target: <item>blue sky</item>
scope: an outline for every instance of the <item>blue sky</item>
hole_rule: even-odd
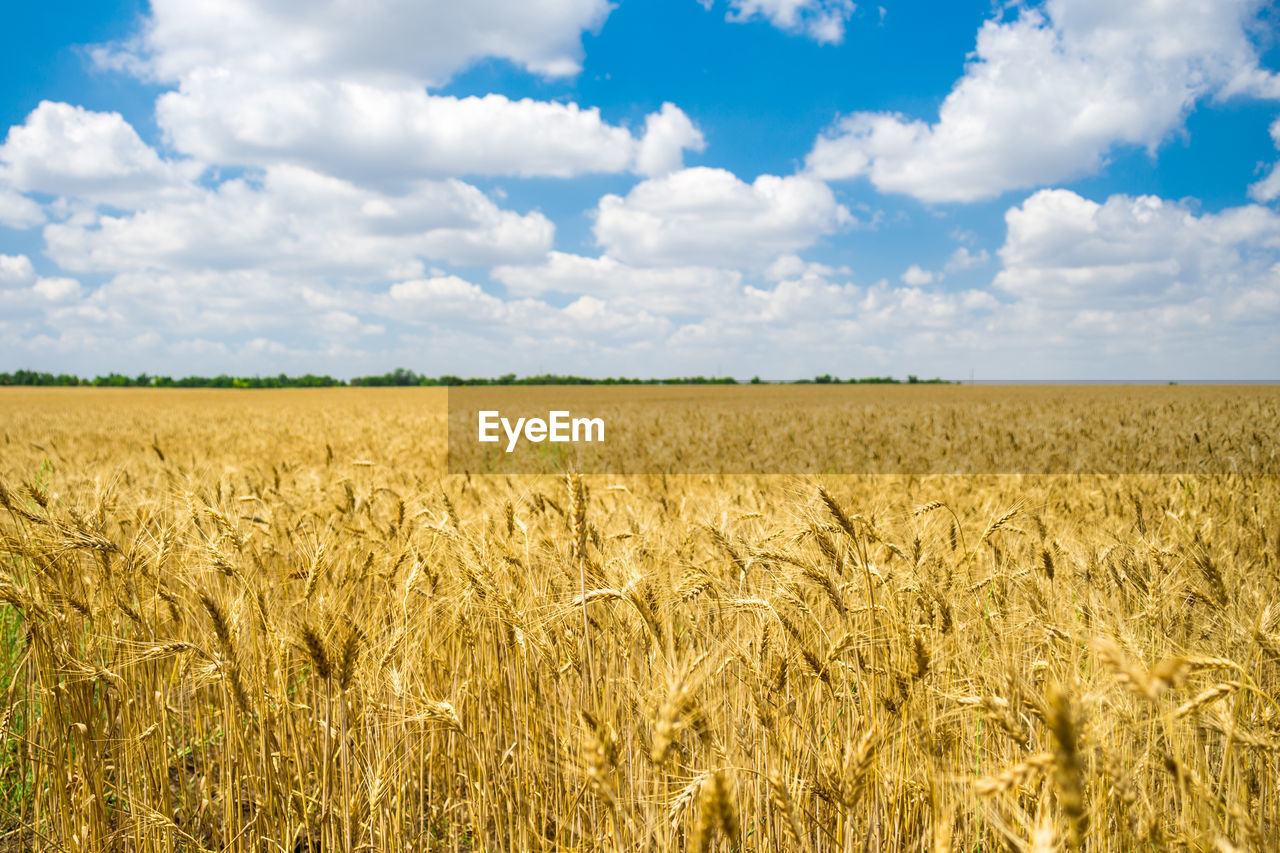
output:
[[[0,160],[0,369],[190,373],[326,372],[347,376],[405,366],[427,373],[731,374],[771,376],[915,374],[1001,378],[1275,378],[1280,360],[1280,52],[1276,5],[1246,0],[1174,0],[855,4],[846,0],[478,0],[464,5],[400,0],[321,2],[157,2],[25,4],[5,12]]]

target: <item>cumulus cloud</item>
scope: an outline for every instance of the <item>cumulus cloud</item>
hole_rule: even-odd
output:
[[[437,85],[475,61],[486,58],[506,59],[535,73],[554,77],[576,73],[581,66],[581,33],[599,28],[613,7],[609,0],[543,0],[537,4],[512,0],[470,0],[464,4],[438,0],[371,0],[358,4],[334,0],[306,3],[270,0],[153,0],[144,32],[130,44],[103,46],[93,54],[101,65],[147,74],[164,82],[177,81],[206,68],[232,68],[271,79],[341,78],[382,83],[416,81]]]
[[[1233,321],[1274,319],[1280,311],[1280,214],[1255,204],[1200,216],[1183,204],[1150,196],[1134,197],[1116,195],[1099,204],[1066,190],[1043,190],[1007,212],[1007,239],[999,254],[1004,266],[995,279],[995,288],[1019,299],[1048,307],[1078,310],[1081,323],[1143,310],[1146,323],[1184,317],[1188,311],[1227,328]]]
[[[987,250],[972,252],[966,247],[962,246],[954,250],[940,270],[930,270],[913,263],[898,277],[904,284],[915,288],[942,283],[949,275],[985,265],[990,259]]]
[[[647,117],[642,133],[605,122],[596,109],[568,103],[510,99],[500,94],[462,98],[429,93],[458,71],[483,58],[507,59],[546,77],[578,72],[582,31],[599,27],[613,6],[606,0],[550,0],[534,4],[487,0],[457,4],[378,0],[356,8],[336,0],[303,6],[282,2],[179,3],[163,0],[153,4],[143,32],[132,43],[98,48],[98,62],[177,86],[157,99],[156,117],[168,143],[177,151],[222,166],[300,165],[345,179],[380,183],[426,177],[488,175],[569,177],[587,173],[637,172],[654,176],[681,168],[683,150],[702,150],[703,136],[683,112],[672,104]]]
[[[1259,202],[1271,202],[1280,197],[1280,162],[1271,167],[1269,174],[1261,180],[1249,186],[1249,196]],[[1277,147],[1280,148],[1280,119],[1276,119],[1270,127],[1270,134]]]
[[[661,110],[646,117],[645,132],[636,154],[636,171],[651,177],[661,176],[683,168],[683,151],[690,150],[701,152],[705,149],[705,140],[701,132],[679,108],[669,102],[663,104]]]
[[[559,357],[620,359],[659,344],[675,329],[671,321],[642,310],[621,310],[602,299],[583,295],[561,308],[533,298],[504,299],[457,275],[431,275],[362,289],[336,285],[322,277],[245,269],[169,273],[145,271],[119,274],[89,293],[53,293],[58,284],[44,284],[48,298],[36,299],[35,287],[0,287],[0,352],[11,358],[35,355],[81,358],[91,354],[105,358],[111,369],[184,371],[235,370],[254,372],[282,370],[328,370],[340,374],[387,369],[388,357],[442,371],[505,371],[512,368],[512,352],[545,351]],[[0,260],[0,276],[7,269],[21,262]]]
[[[432,319],[450,318],[469,320],[473,322],[501,321],[534,306],[530,303],[506,302],[483,291],[480,287],[457,276],[439,276],[396,283],[389,288],[386,301],[405,318],[412,319],[415,312]]]
[[[35,279],[35,273],[34,266],[26,255],[10,255],[0,254],[0,287],[10,287],[26,285]]]
[[[15,191],[7,185],[6,170],[0,167],[0,226],[18,229],[26,229],[42,224],[45,220],[45,216],[39,204]]]
[[[555,226],[540,213],[520,214],[501,209],[474,187],[457,180],[417,182],[398,193],[382,193],[297,167],[283,166],[267,169],[260,183],[245,179],[230,180],[189,200],[161,203],[124,216],[101,214],[46,226],[47,253],[64,269],[106,271],[216,269],[257,269],[324,274],[336,277],[399,276],[421,270],[423,258],[463,264],[503,263],[541,257],[550,248]]]
[[[233,347],[251,339],[269,340],[274,337],[323,343],[334,335],[334,319],[361,298],[349,290],[332,286],[320,276],[282,273],[259,269],[190,269],[178,271],[146,270],[120,272],[85,298],[79,318],[64,317],[63,328],[90,330],[97,336],[147,330],[160,334],[162,340],[173,345],[191,341],[222,341]]]
[[[821,44],[840,44],[844,39],[846,23],[857,8],[853,0],[729,0],[728,20],[735,22],[744,22],[756,19],[764,19],[781,30],[792,33],[802,34]],[[714,0],[699,0],[705,8],[711,8]]]
[[[852,284],[831,282],[825,276],[809,274],[783,280],[771,288],[749,286],[744,290],[745,304],[741,321],[753,324],[774,324],[790,327],[798,323],[820,324],[841,317],[848,317],[856,313],[859,289]]]
[[[764,277],[771,281],[780,281],[790,279],[834,277],[840,275],[849,275],[851,271],[848,267],[835,267],[817,262],[807,261],[795,254],[784,254],[775,259],[764,271]]]
[[[1207,3],[1196,0],[1139,0],[1118,4],[1105,0],[1049,0],[1043,10],[1022,7],[1013,21],[988,20],[980,29],[972,61],[941,106],[935,124],[890,113],[860,112],[845,117],[817,140],[806,161],[808,172],[827,181],[865,175],[881,191],[908,194],[928,202],[969,201],[992,197],[1012,189],[1045,185],[1097,170],[1116,145],[1141,145],[1153,150],[1179,127],[1198,99],[1245,94],[1280,99],[1280,77],[1259,67],[1258,52],[1248,33],[1260,5],[1254,0]]]
[[[929,291],[913,286],[902,288],[893,287],[883,280],[866,290],[859,304],[858,325],[864,329],[881,331],[918,329],[924,331],[944,330],[963,338],[971,331],[970,323],[999,307],[1001,303],[987,291],[969,290],[957,292]]]
[[[789,258],[774,265],[793,272],[771,287],[748,283],[718,311],[681,326],[668,341],[670,350],[706,360],[724,352],[747,354],[764,350],[777,357],[769,375],[806,375],[790,365],[856,363],[864,374],[878,365],[897,370],[910,363],[952,378],[965,375],[971,365],[988,378],[1033,378],[1108,375],[1122,377],[1264,375],[1276,352],[1275,323],[1280,317],[1280,214],[1256,204],[1205,214],[1187,204],[1153,197],[1114,196],[1098,203],[1063,189],[1037,192],[1007,212],[1007,240],[997,256],[1002,265],[991,287],[955,290],[939,287],[940,272],[925,283],[926,270],[900,285],[882,280],[865,287]],[[950,257],[945,272],[976,267],[992,259],[963,247]],[[793,343],[805,339],[804,357],[797,356]]]
[[[32,287],[33,293],[50,302],[67,302],[79,296],[82,291],[81,285],[77,280],[66,277],[43,278],[38,279]]]
[[[811,275],[782,281],[772,288],[747,286],[743,298],[715,314],[680,327],[666,343],[669,351],[704,361],[732,352],[739,361],[739,375],[755,373],[771,378],[792,378],[827,371],[846,376],[919,369],[955,378],[964,371],[956,363],[972,364],[973,354],[989,346],[996,330],[1003,330],[1008,322],[1001,315],[1007,309],[985,291],[931,292],[880,281],[868,287]],[[795,340],[805,340],[805,347],[795,347]]]
[[[156,153],[117,112],[96,112],[64,103],[42,101],[21,125],[11,127],[0,151],[6,181],[17,191],[73,197],[125,207],[160,198],[189,196],[194,190],[193,181],[204,168],[198,162],[165,160]]]
[[[29,322],[30,318],[44,311],[72,301],[82,294],[81,284],[74,279],[63,277],[44,277],[38,275],[30,259],[24,255],[10,255],[0,254],[0,318],[8,318],[9,322]]]
[[[633,267],[607,256],[593,258],[561,252],[550,252],[543,264],[523,266],[499,266],[492,270],[491,277],[505,285],[509,294],[516,296],[544,296],[549,293],[561,293],[603,299],[618,307],[662,314],[693,315],[714,312],[739,293],[743,278],[741,272],[707,266]]]
[[[505,300],[486,292],[477,285],[454,275],[395,283],[377,303],[379,310],[404,322],[434,325],[460,324],[479,334],[498,335],[517,335],[530,338],[581,335],[588,340],[620,335],[629,340],[659,335],[670,330],[670,324],[644,310],[620,312],[603,300],[584,295],[560,310],[542,301],[528,298]]]
[[[645,134],[637,139],[628,129],[603,122],[598,110],[573,104],[510,99],[500,94],[462,98],[429,94],[420,87],[388,87],[348,81],[316,80],[257,80],[220,69],[190,73],[176,91],[163,94],[157,101],[157,119],[173,147],[194,157],[221,164],[264,166],[289,162],[350,179],[383,182],[424,177],[474,174],[560,177],[632,170],[653,175],[681,167],[684,149],[702,150],[701,133],[680,109],[669,103],[647,118]]]
[[[944,272],[948,274],[967,270],[985,265],[989,260],[989,254],[984,248],[975,253],[962,246],[955,249],[949,257],[944,267]]]
[[[777,257],[812,245],[820,238],[853,223],[853,215],[837,201],[827,184],[802,176],[781,177],[763,174],[749,185],[726,170],[697,167],[639,183],[625,197],[611,194],[602,198],[595,213],[594,233],[599,244],[614,258],[632,265],[719,266],[734,268],[765,265]]]
[[[747,371],[773,376],[802,376],[818,366],[859,364],[851,370],[876,371],[913,347],[920,353],[980,345],[981,337],[1001,322],[997,317],[1009,308],[989,292],[975,289],[950,292],[895,286],[884,280],[867,287],[850,282],[849,271],[805,261],[795,255],[782,255],[758,278],[711,268],[635,268],[606,257],[592,259],[554,252],[543,266],[496,269],[495,276],[505,282],[512,296],[536,296],[549,291],[596,294],[582,297],[630,311],[645,309],[674,322],[665,335],[654,342],[657,352],[671,359],[692,359],[704,365],[716,357],[732,356],[738,376]],[[798,356],[795,340],[807,341]],[[764,352],[769,356],[757,361],[752,355]]]
[[[909,285],[917,287],[929,284],[933,282],[935,277],[934,273],[923,269],[917,264],[912,264],[908,268],[900,277],[903,282]]]

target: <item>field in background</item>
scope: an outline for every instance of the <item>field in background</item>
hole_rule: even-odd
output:
[[[1216,391],[1143,389],[1176,396],[1138,421],[1155,436],[1185,433],[1188,392],[1203,423],[1193,441],[1254,448],[1234,473],[1002,476],[486,476],[445,474],[445,392],[436,390],[218,391],[7,390],[0,394],[0,729],[0,850],[723,850],[1266,850],[1280,848],[1280,527],[1271,389],[1234,389],[1235,415],[1225,422]],[[951,394],[965,389],[901,388],[899,394]]]

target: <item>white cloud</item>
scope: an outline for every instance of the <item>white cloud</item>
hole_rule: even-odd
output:
[[[972,367],[987,378],[1064,378],[1105,375],[1116,378],[1267,376],[1280,343],[1274,331],[1280,316],[1280,213],[1254,205],[1203,215],[1187,205],[1151,197],[1115,196],[1099,204],[1064,190],[1040,191],[1007,212],[1008,238],[998,257],[1003,263],[992,288],[957,291],[881,281],[867,287],[840,282],[791,260],[775,264],[798,272],[772,288],[744,285],[742,299],[728,299],[722,308],[681,327],[667,342],[669,351],[706,362],[734,352],[746,375],[795,376],[829,371],[843,375],[909,371],[959,378]],[[968,250],[953,254],[947,266],[972,268],[988,258]],[[751,359],[757,352],[771,353],[767,364]],[[807,341],[802,354],[793,346],[796,339]]]
[[[381,83],[414,81],[437,85],[478,59],[506,59],[535,73],[553,77],[574,74],[580,69],[582,32],[599,28],[613,7],[609,0],[543,0],[533,3],[510,0],[469,0],[465,4],[433,0],[370,0],[357,4],[336,0],[302,3],[280,0],[153,0],[143,34],[132,44],[108,46],[94,52],[100,64],[149,74],[163,81],[177,81],[205,68],[230,68],[270,79],[340,78]]]
[[[323,324],[323,317],[346,307],[351,297],[315,276],[281,274],[257,269],[185,269],[177,272],[146,270],[120,273],[88,295],[82,303],[84,310],[78,317],[66,316],[60,328],[91,329],[99,336],[115,334],[126,336],[141,328],[160,332],[163,340],[175,343],[186,341],[221,341],[232,346],[241,339],[280,334],[303,340],[326,340],[332,331]]]
[[[683,168],[683,154],[684,150],[703,151],[706,145],[703,135],[687,116],[675,105],[669,102],[663,104],[660,112],[647,115],[645,132],[636,155],[636,171],[651,177],[661,176]]]
[[[26,285],[35,280],[35,271],[32,263],[26,255],[10,255],[0,254],[0,288],[7,288]]]
[[[115,272],[137,270],[255,269],[343,277],[399,277],[421,271],[424,258],[467,264],[515,262],[543,257],[550,246],[555,226],[540,213],[518,214],[500,208],[475,188],[458,180],[416,182],[399,194],[380,193],[294,166],[268,168],[260,185],[244,179],[230,180],[187,201],[164,202],[125,216],[98,215],[46,226],[47,253],[65,269]]]
[[[52,278],[39,278],[32,287],[34,293],[51,302],[66,302],[78,297],[82,291],[80,284],[77,280],[65,277],[54,277]]]
[[[738,268],[765,265],[780,255],[813,245],[820,238],[854,222],[852,216],[825,184],[802,176],[782,177],[762,175],[749,185],[725,170],[698,167],[639,183],[624,197],[610,194],[600,199],[594,229],[598,243],[617,260],[638,266],[720,266]]]
[[[161,158],[118,113],[95,112],[64,103],[42,101],[21,125],[11,127],[0,151],[0,163],[4,163],[6,180],[15,190],[73,197],[127,207],[159,198],[188,196],[195,190],[192,182],[204,168],[192,161],[169,161]]]
[[[501,94],[462,98],[428,93],[481,58],[506,59],[544,76],[561,76],[578,72],[583,31],[598,28],[614,6],[607,0],[544,0],[534,4],[500,0],[476,0],[463,4],[409,0],[372,0],[357,8],[339,0],[299,5],[285,0],[224,2],[157,0],[141,34],[131,43],[99,48],[93,53],[100,63],[178,86],[157,98],[156,119],[173,149],[220,166],[298,165],[341,178],[388,187],[394,181],[462,175],[568,176],[635,171],[652,176],[681,168],[684,149],[702,150],[703,136],[674,104],[648,117],[643,134],[604,121],[597,110],[570,103],[510,99]]]
[[[375,301],[376,310],[400,322],[467,328],[471,334],[494,338],[517,337],[542,341],[580,336],[585,340],[622,337],[632,341],[670,331],[670,324],[644,311],[618,312],[603,300],[588,296],[581,297],[560,310],[541,301],[527,298],[504,300],[457,276],[445,276],[402,282],[391,286],[385,297]]]
[[[461,98],[429,94],[420,87],[388,87],[348,81],[259,79],[219,69],[189,73],[178,90],[164,94],[157,100],[157,119],[174,148],[211,163],[262,166],[289,162],[345,178],[383,183],[420,177],[473,174],[569,177],[583,173],[637,170],[651,175],[680,167],[683,149],[702,150],[703,138],[684,113],[669,103],[647,118],[645,135],[637,140],[626,128],[607,124],[596,109],[528,99],[513,101],[500,94]]]
[[[933,272],[925,270],[916,264],[912,264],[908,268],[900,277],[903,282],[909,285],[916,287],[933,283],[935,276]]]
[[[1049,0],[1043,10],[1022,8],[1013,22],[987,21],[979,31],[975,56],[940,108],[936,124],[887,113],[861,112],[847,116],[817,140],[806,161],[810,174],[829,180],[865,175],[882,192],[906,193],[928,202],[969,201],[996,196],[1008,190],[1056,182],[1097,170],[1116,145],[1142,145],[1153,151],[1177,128],[1199,98],[1247,94],[1280,99],[1280,77],[1261,69],[1249,31],[1259,5],[1255,0],[1138,0],[1119,4],[1106,0]]]
[[[1261,180],[1249,186],[1249,196],[1259,202],[1271,202],[1280,197],[1280,162],[1271,167],[1269,174]],[[1270,134],[1277,147],[1280,148],[1280,119],[1276,119],[1270,127]]]
[[[974,290],[956,292],[926,291],[913,286],[898,289],[881,280],[867,290],[859,304],[858,324],[864,328],[887,332],[893,330],[944,330],[960,335],[971,331],[970,324],[976,316],[995,310],[1001,305],[989,292]]]
[[[1189,307],[1224,330],[1235,321],[1262,320],[1261,309],[1274,319],[1280,309],[1280,214],[1255,204],[1200,216],[1184,205],[1150,196],[1134,198],[1116,194],[1100,204],[1065,190],[1043,190],[1007,212],[1008,235],[999,253],[1005,267],[993,282],[997,289],[1025,301],[1080,312],[1080,318],[1117,317],[1127,312],[1140,312],[1143,328],[1182,314]]]
[[[987,291],[927,292],[915,287],[895,287],[884,281],[865,288],[839,278],[846,272],[786,255],[771,265],[765,277],[778,279],[772,284],[750,284],[740,273],[728,278],[714,268],[660,269],[631,268],[608,257],[594,259],[554,253],[543,267],[495,270],[514,295],[538,295],[548,291],[596,293],[602,303],[633,311],[638,305],[660,314],[689,315],[653,344],[672,359],[695,359],[700,366],[715,358],[732,358],[736,375],[746,370],[772,376],[803,376],[817,368],[831,369],[874,351],[884,357],[902,350],[903,341],[924,347],[972,345],[992,325],[994,314],[1005,307]],[[796,369],[805,359],[796,357],[795,340],[807,341],[803,350],[811,365]],[[769,354],[763,366],[753,358],[762,351]]]
[[[848,275],[851,271],[846,267],[835,268],[821,263],[806,261],[795,254],[784,254],[775,259],[764,271],[764,277],[771,281],[780,281],[788,279],[815,278],[827,278],[839,275]]]
[[[508,288],[503,296],[458,275],[434,272],[384,284],[329,278],[319,272],[247,269],[122,272],[91,292],[47,283],[41,296],[30,263],[19,256],[0,257],[0,273],[15,283],[0,289],[0,354],[24,364],[34,354],[55,370],[63,358],[118,369],[174,372],[322,370],[344,374],[381,371],[398,362],[435,373],[565,372],[671,375],[693,372],[792,377],[829,372],[844,376],[910,372],[958,378],[974,366],[985,377],[1196,375],[1253,370],[1274,362],[1276,317],[1280,316],[1280,240],[1275,214],[1258,207],[1199,217],[1169,202],[1111,200],[1113,215],[1080,216],[1068,200],[1046,210],[1035,196],[1010,213],[1042,220],[1012,224],[1001,290],[924,288],[881,281],[866,287],[829,268],[784,255],[763,278],[717,268],[634,268],[613,259],[551,253],[541,265],[499,268],[492,275]],[[1109,296],[1090,286],[1043,296],[1026,274],[1044,270],[1043,285],[1067,267],[1107,275],[1112,257],[1139,256],[1162,240],[1201,241],[1200,255],[1224,250],[1238,257],[1231,277],[1210,276],[1174,301]],[[1117,227],[1130,247],[1105,245]],[[564,308],[550,304],[553,292],[573,298]],[[1158,240],[1142,234],[1144,227],[1164,235]]]
[[[853,0],[729,0],[730,10],[726,19],[735,22],[743,22],[759,18],[767,20],[774,26],[787,32],[803,34],[822,44],[839,44],[844,40],[846,22],[857,8]],[[699,0],[708,10],[713,4],[713,0]]]
[[[660,343],[673,329],[672,324],[664,318],[656,316],[645,310],[618,310],[612,305],[592,296],[582,296],[561,310],[559,323],[565,327],[562,334],[576,334],[608,346],[627,345],[635,351],[650,348],[655,342]]]
[[[55,304],[27,299],[22,319],[12,310],[0,316],[0,352],[107,353],[114,363],[127,358],[136,370],[155,371],[158,361],[166,372],[329,370],[341,375],[386,370],[392,356],[414,366],[431,365],[438,372],[503,372],[513,368],[512,353],[528,353],[536,347],[577,358],[642,349],[670,334],[672,323],[642,310],[621,312],[603,300],[585,296],[560,309],[535,299],[501,299],[459,276],[446,275],[407,280],[372,289],[337,286],[315,276],[275,274],[258,270],[209,271],[177,274],[145,272],[120,274],[79,300]],[[0,289],[0,305],[10,305],[5,291]]]
[[[30,259],[24,255],[10,255],[0,254],[0,328],[4,318],[17,319],[25,322],[50,306],[68,302],[80,296],[82,291],[79,282],[71,278],[38,276]]]
[[[1271,202],[1280,197],[1280,164],[1273,166],[1267,177],[1249,186],[1249,196],[1259,202]]]
[[[960,246],[954,250],[940,271],[928,270],[917,264],[911,264],[899,277],[902,282],[912,288],[917,288],[932,284],[941,283],[948,275],[984,265],[989,261],[989,255],[985,249],[973,254],[967,247]]]
[[[26,229],[42,224],[45,220],[45,216],[39,204],[11,189],[7,184],[6,170],[0,167],[0,225],[17,229]]]
[[[970,251],[967,247],[962,246],[955,249],[949,257],[944,267],[944,271],[948,274],[963,271],[984,265],[989,261],[989,253],[984,249],[975,253]]]
[[[856,313],[859,289],[851,284],[835,284],[816,274],[781,281],[772,288],[747,287],[744,292],[746,305],[741,321],[756,324],[776,324],[780,327],[792,327],[799,322],[816,323],[830,322],[833,318],[850,316]]]
[[[747,287],[743,299],[702,320],[682,326],[668,341],[666,350],[703,363],[733,355],[736,375],[757,373],[768,378],[793,378],[829,372],[846,377],[912,371],[955,378],[964,371],[955,365],[962,356],[967,367],[974,352],[989,344],[993,331],[1007,324],[1000,314],[1007,309],[985,291],[966,291],[961,293],[927,292],[913,287],[896,287],[883,280],[869,287],[834,282],[819,276],[781,282],[771,289]],[[804,340],[805,347],[795,347],[795,340]]]
[[[480,287],[457,276],[443,276],[427,279],[421,279],[396,283],[389,288],[387,295],[391,303],[400,311],[422,311],[423,315],[432,319],[453,318],[465,318],[473,321],[496,321],[504,319],[513,311],[518,312],[532,304],[508,303],[483,291]]]
[[[601,298],[617,307],[663,314],[702,314],[716,311],[741,292],[742,274],[736,271],[703,266],[656,267],[633,267],[607,256],[592,258],[560,252],[551,252],[540,266],[498,266],[491,271],[492,279],[502,283],[513,296],[542,296],[553,292]]]

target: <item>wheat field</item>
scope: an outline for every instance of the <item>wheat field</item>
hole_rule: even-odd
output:
[[[445,392],[433,389],[228,392],[67,389],[0,393],[0,667],[0,851],[671,851],[1280,850],[1280,509],[1273,430],[1279,397],[1265,388],[1235,391],[1233,418],[1205,418],[1194,439],[1224,447],[1251,433],[1249,462],[1227,473],[975,475],[450,475],[444,468]],[[1223,392],[1175,388],[1179,405],[1148,407],[1143,422],[1153,435],[1186,432],[1185,410],[1222,413]]]

